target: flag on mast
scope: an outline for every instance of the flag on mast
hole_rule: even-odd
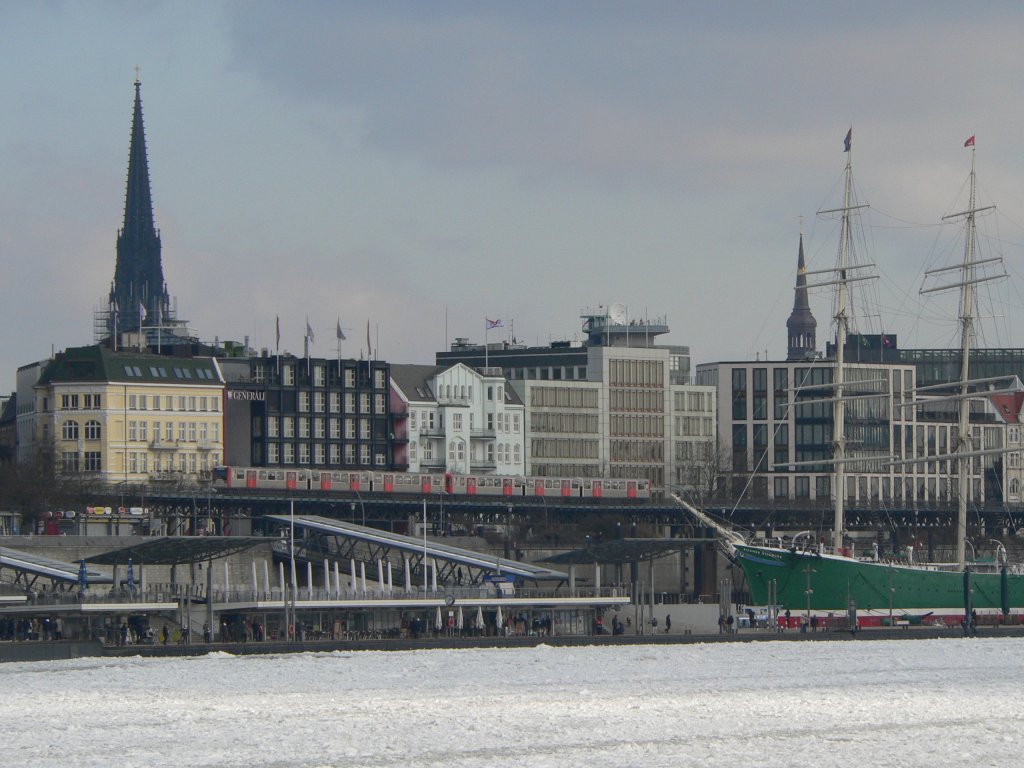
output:
[[[846,135],[844,139],[844,152],[848,152],[851,150],[852,138],[852,125]]]
[[[346,340],[346,337],[343,331],[340,321],[340,316],[337,322],[337,329],[336,334],[338,340]]]
[[[503,323],[501,319],[492,320],[485,317],[486,325],[486,330],[503,327]]]
[[[370,360],[372,357],[372,349],[370,331],[370,321],[368,318],[367,323],[366,337],[367,343],[367,360]]]
[[[308,317],[307,316],[306,323],[306,336],[311,342],[315,342],[315,336],[309,322]]]
[[[975,145],[975,135],[973,135],[965,141],[964,146],[965,147],[974,147]]]
[[[281,331],[280,328],[280,320],[279,316],[276,316],[276,349],[279,350],[280,346]]]

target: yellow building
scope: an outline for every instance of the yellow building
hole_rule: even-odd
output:
[[[127,351],[114,352],[100,345],[67,349],[47,365],[35,387],[36,411],[36,445],[50,456],[57,471],[64,474],[88,474],[109,483],[145,483],[157,481],[197,482],[209,478],[211,469],[222,461],[224,428],[223,400],[224,380],[215,358],[178,358]]]

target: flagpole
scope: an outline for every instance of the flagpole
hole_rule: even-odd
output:
[[[488,355],[489,351],[489,345],[488,341],[489,335],[489,327],[490,323],[488,319],[485,318],[485,368],[489,367],[489,359]]]

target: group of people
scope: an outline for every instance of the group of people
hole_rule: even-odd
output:
[[[24,617],[16,620],[11,618],[0,619],[0,641],[57,640],[63,639],[63,632],[62,619],[58,616],[53,618],[45,617],[40,619]]]

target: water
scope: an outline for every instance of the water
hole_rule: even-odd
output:
[[[1007,765],[1017,761],[1024,745],[1024,640],[1008,639],[740,643],[697,645],[341,653],[238,657],[221,654],[187,659],[91,659],[1,666],[5,693],[0,699],[4,763],[9,766],[368,766],[763,766],[881,764],[898,766]]]

